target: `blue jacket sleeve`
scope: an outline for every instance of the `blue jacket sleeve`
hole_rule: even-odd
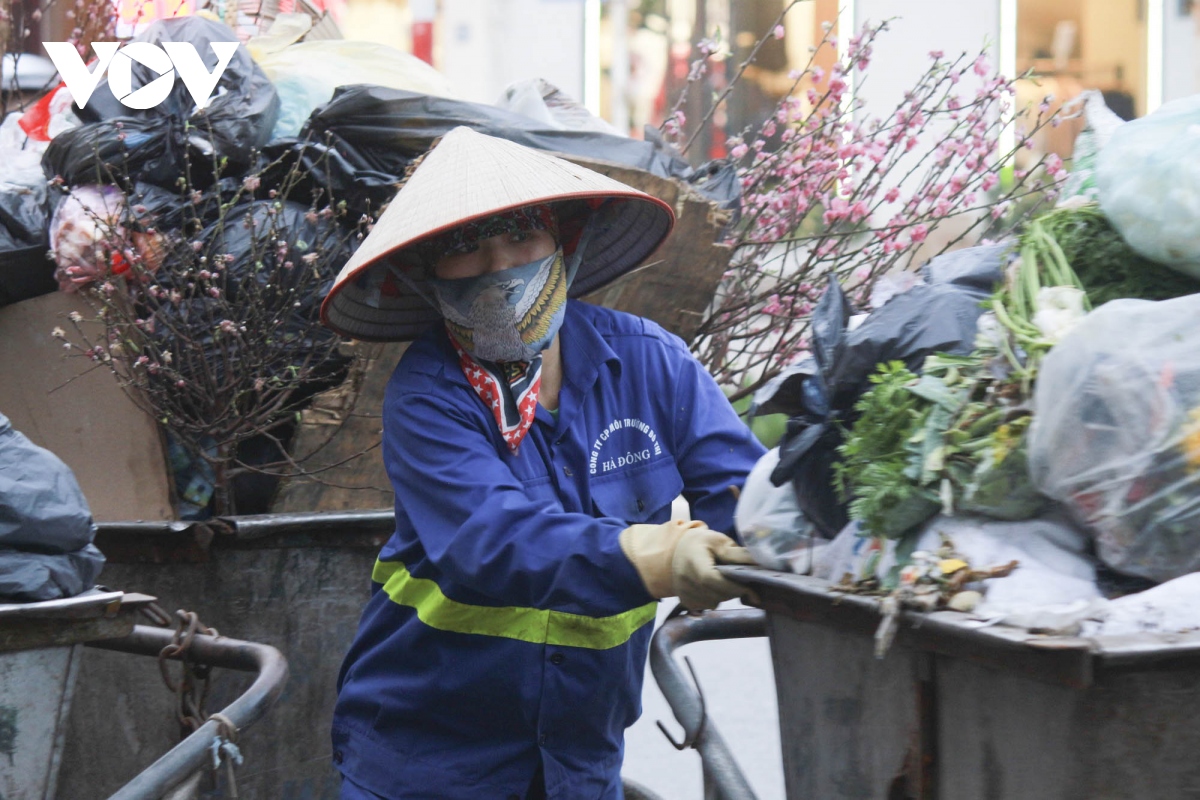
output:
[[[675,452],[678,468],[684,482],[683,496],[688,501],[693,519],[702,520],[710,527],[736,537],[734,518],[737,496],[753,466],[766,451],[739,417],[718,385],[680,340],[674,340],[674,418]]]
[[[548,608],[592,616],[607,616],[633,609],[652,600],[631,563],[619,548],[618,537],[624,526],[616,520],[563,511],[529,496],[510,468],[498,457],[483,418],[436,397],[414,392],[393,391],[390,386],[384,404],[384,460],[397,496],[397,505],[409,517],[428,558],[447,577],[499,605]]]

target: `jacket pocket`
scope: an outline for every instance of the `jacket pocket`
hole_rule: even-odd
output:
[[[606,477],[591,484],[592,501],[601,516],[612,517],[630,523],[661,523],[669,520],[672,501],[681,493],[684,485],[673,460],[666,458]]]

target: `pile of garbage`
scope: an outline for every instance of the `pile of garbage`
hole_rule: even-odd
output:
[[[249,200],[273,197],[285,173],[299,163],[310,184],[326,188],[354,215],[377,211],[391,199],[410,162],[450,129],[461,124],[536,148],[623,164],[690,183],[725,208],[736,209],[740,191],[731,165],[720,163],[694,169],[657,135],[638,141],[618,134],[544,80],[513,85],[496,106],[461,101],[441,74],[417,58],[379,44],[329,39],[306,41],[312,22],[304,13],[279,14],[269,31],[236,50],[207,105],[199,109],[181,80],[162,104],[140,112],[122,105],[103,77],[83,108],[75,107],[65,85],[59,84],[26,110],[8,115],[0,128],[0,306],[54,290],[54,269],[47,264],[47,251],[57,264],[60,288],[73,289],[116,267],[101,258],[104,242],[83,216],[119,219],[131,205],[145,204],[140,194],[173,194],[177,206],[194,190],[209,192],[251,176],[262,176]],[[153,22],[133,41],[190,43],[211,71],[218,58],[210,43],[235,40],[235,32],[204,14]],[[56,210],[67,193],[79,187],[114,185],[109,203],[55,224]],[[159,76],[135,61],[132,82],[135,89]],[[169,216],[156,227],[164,235],[174,221]],[[293,187],[293,196],[304,196],[303,187]]]
[[[122,299],[137,330],[130,341],[108,315],[108,341],[83,343],[82,354],[102,361],[123,351],[131,375],[151,373],[170,392],[209,381],[212,396],[272,392],[274,376],[310,372],[320,384],[304,382],[299,401],[338,379],[346,363],[335,336],[318,324],[319,300],[403,180],[409,165],[450,129],[462,125],[539,149],[628,166],[688,183],[719,206],[737,212],[740,189],[732,164],[718,161],[696,169],[651,131],[644,141],[624,137],[544,80],[515,84],[492,106],[460,100],[442,75],[418,58],[379,44],[332,39],[304,13],[282,13],[266,32],[235,49],[207,103],[198,103],[186,81],[177,81],[163,103],[142,111],[125,106],[103,76],[81,109],[63,83],[0,122],[0,307],[54,291],[103,293],[100,311]],[[179,434],[182,424],[165,425],[180,517],[205,518],[219,477],[213,467],[220,437],[203,432],[204,392],[190,406],[196,433]],[[152,23],[133,40],[154,45],[190,44],[211,73],[219,61],[214,43],[234,41],[238,35],[219,20],[204,13]],[[239,439],[238,459],[255,465],[280,462],[288,431],[275,429],[259,455]],[[238,338],[280,341],[279,353],[245,355],[234,352]],[[242,513],[266,512],[273,483],[238,499]],[[131,82],[135,90],[160,76],[134,61]],[[235,387],[226,375],[246,370]],[[299,408],[290,398],[285,417]]]
[[[1121,124],[1096,96],[1087,98],[1087,126],[1077,141],[1075,169],[1056,208],[1031,220],[1016,240],[956,251],[931,260],[916,279],[876,294],[875,307],[857,315],[833,281],[814,313],[812,355],[757,392],[752,414],[784,413],[790,418],[783,441],[756,467],[738,504],[738,529],[761,564],[815,574],[845,591],[883,595],[887,604],[927,610],[950,608],[1034,630],[1099,633],[1200,629],[1200,368],[1200,131],[1200,96],[1178,100],[1141,119]]]

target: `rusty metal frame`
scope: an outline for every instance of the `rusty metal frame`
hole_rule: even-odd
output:
[[[211,761],[212,745],[223,733],[222,724],[226,721],[239,731],[249,726],[262,717],[281,695],[288,676],[287,662],[279,651],[267,645],[228,638],[196,635],[186,655],[193,661],[227,669],[257,673],[257,677],[246,691],[229,705],[111,796],[108,800],[158,800]],[[126,637],[87,643],[88,647],[156,657],[173,642],[174,630],[137,625]]]
[[[707,714],[704,698],[689,661],[688,666],[693,678],[689,681],[673,656],[679,647],[698,641],[762,637],[767,634],[766,615],[762,610],[749,609],[707,612],[699,615],[673,616],[667,619],[653,636],[650,649],[650,666],[655,679],[684,732],[683,742],[677,743],[659,723],[665,735],[678,749],[693,748],[699,752],[702,762],[705,800],[755,800],[756,796],[726,743]]]

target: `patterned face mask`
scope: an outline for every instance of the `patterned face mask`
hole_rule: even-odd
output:
[[[428,279],[449,331],[461,346],[476,359],[498,363],[531,361],[549,346],[562,324],[569,284],[562,251],[559,247],[552,255],[532,263],[474,277],[454,279]]]

